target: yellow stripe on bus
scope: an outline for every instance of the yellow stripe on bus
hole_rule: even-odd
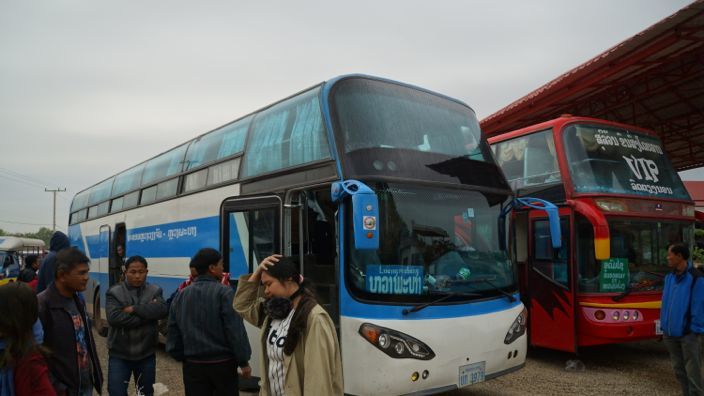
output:
[[[581,306],[589,307],[604,308],[632,308],[653,309],[657,309],[661,308],[661,301],[648,301],[646,302],[622,303],[612,304],[598,303],[580,302]]]

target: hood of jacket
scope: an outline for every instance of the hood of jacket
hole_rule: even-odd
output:
[[[56,231],[52,236],[50,242],[50,246],[49,250],[52,251],[57,252],[65,248],[70,247],[70,241],[67,235],[60,231]]]

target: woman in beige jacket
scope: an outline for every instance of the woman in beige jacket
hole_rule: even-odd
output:
[[[297,267],[289,258],[278,255],[273,255],[264,259],[253,274],[242,276],[239,281],[233,307],[245,320],[262,329],[261,344],[262,358],[260,395],[285,396],[308,395],[343,395],[343,388],[341,359],[335,327],[327,312],[318,304],[312,291],[308,289]]]

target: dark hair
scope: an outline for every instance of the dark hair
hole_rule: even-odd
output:
[[[130,257],[129,257],[124,266],[125,266],[125,271],[129,268],[130,264],[134,263],[135,262],[142,263],[147,269],[148,265],[147,262],[145,258],[139,255],[135,255]]]
[[[305,280],[301,283],[301,277],[299,269],[291,257],[284,256],[274,265],[269,267],[267,273],[282,283],[285,281],[290,280],[298,284],[302,291],[301,298],[293,315],[286,339],[284,343],[284,353],[290,356],[293,352],[306,329],[309,314],[317,304],[317,299],[312,289],[310,281]]]
[[[25,262],[25,268],[28,266],[30,266],[37,262],[38,258],[38,255],[32,254],[28,254],[30,255],[25,256],[24,260]]]
[[[688,260],[690,256],[690,253],[688,247],[681,243],[677,243],[670,245],[669,249],[673,254],[677,254],[681,256],[684,260]]]
[[[56,258],[57,265],[56,268],[55,278],[58,278],[60,273],[69,273],[76,267],[80,264],[89,264],[90,260],[83,252],[76,248],[73,247],[69,248],[63,249],[57,253]]]
[[[40,350],[34,337],[33,327],[38,317],[38,304],[35,292],[26,284],[19,282],[13,282],[0,287],[0,313],[0,332],[6,343],[5,349],[0,354],[0,368],[12,366],[14,362],[29,353]]]
[[[210,265],[215,265],[222,259],[222,255],[215,249],[209,248],[202,248],[193,256],[189,264],[189,267],[194,267],[199,275],[202,275],[207,273]]]

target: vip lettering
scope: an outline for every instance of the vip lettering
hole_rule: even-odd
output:
[[[658,177],[659,171],[657,166],[654,161],[643,158],[637,158],[632,155],[630,157],[622,156],[627,163],[630,169],[637,179],[641,180],[646,179],[644,180],[652,181],[657,183],[659,181]]]

